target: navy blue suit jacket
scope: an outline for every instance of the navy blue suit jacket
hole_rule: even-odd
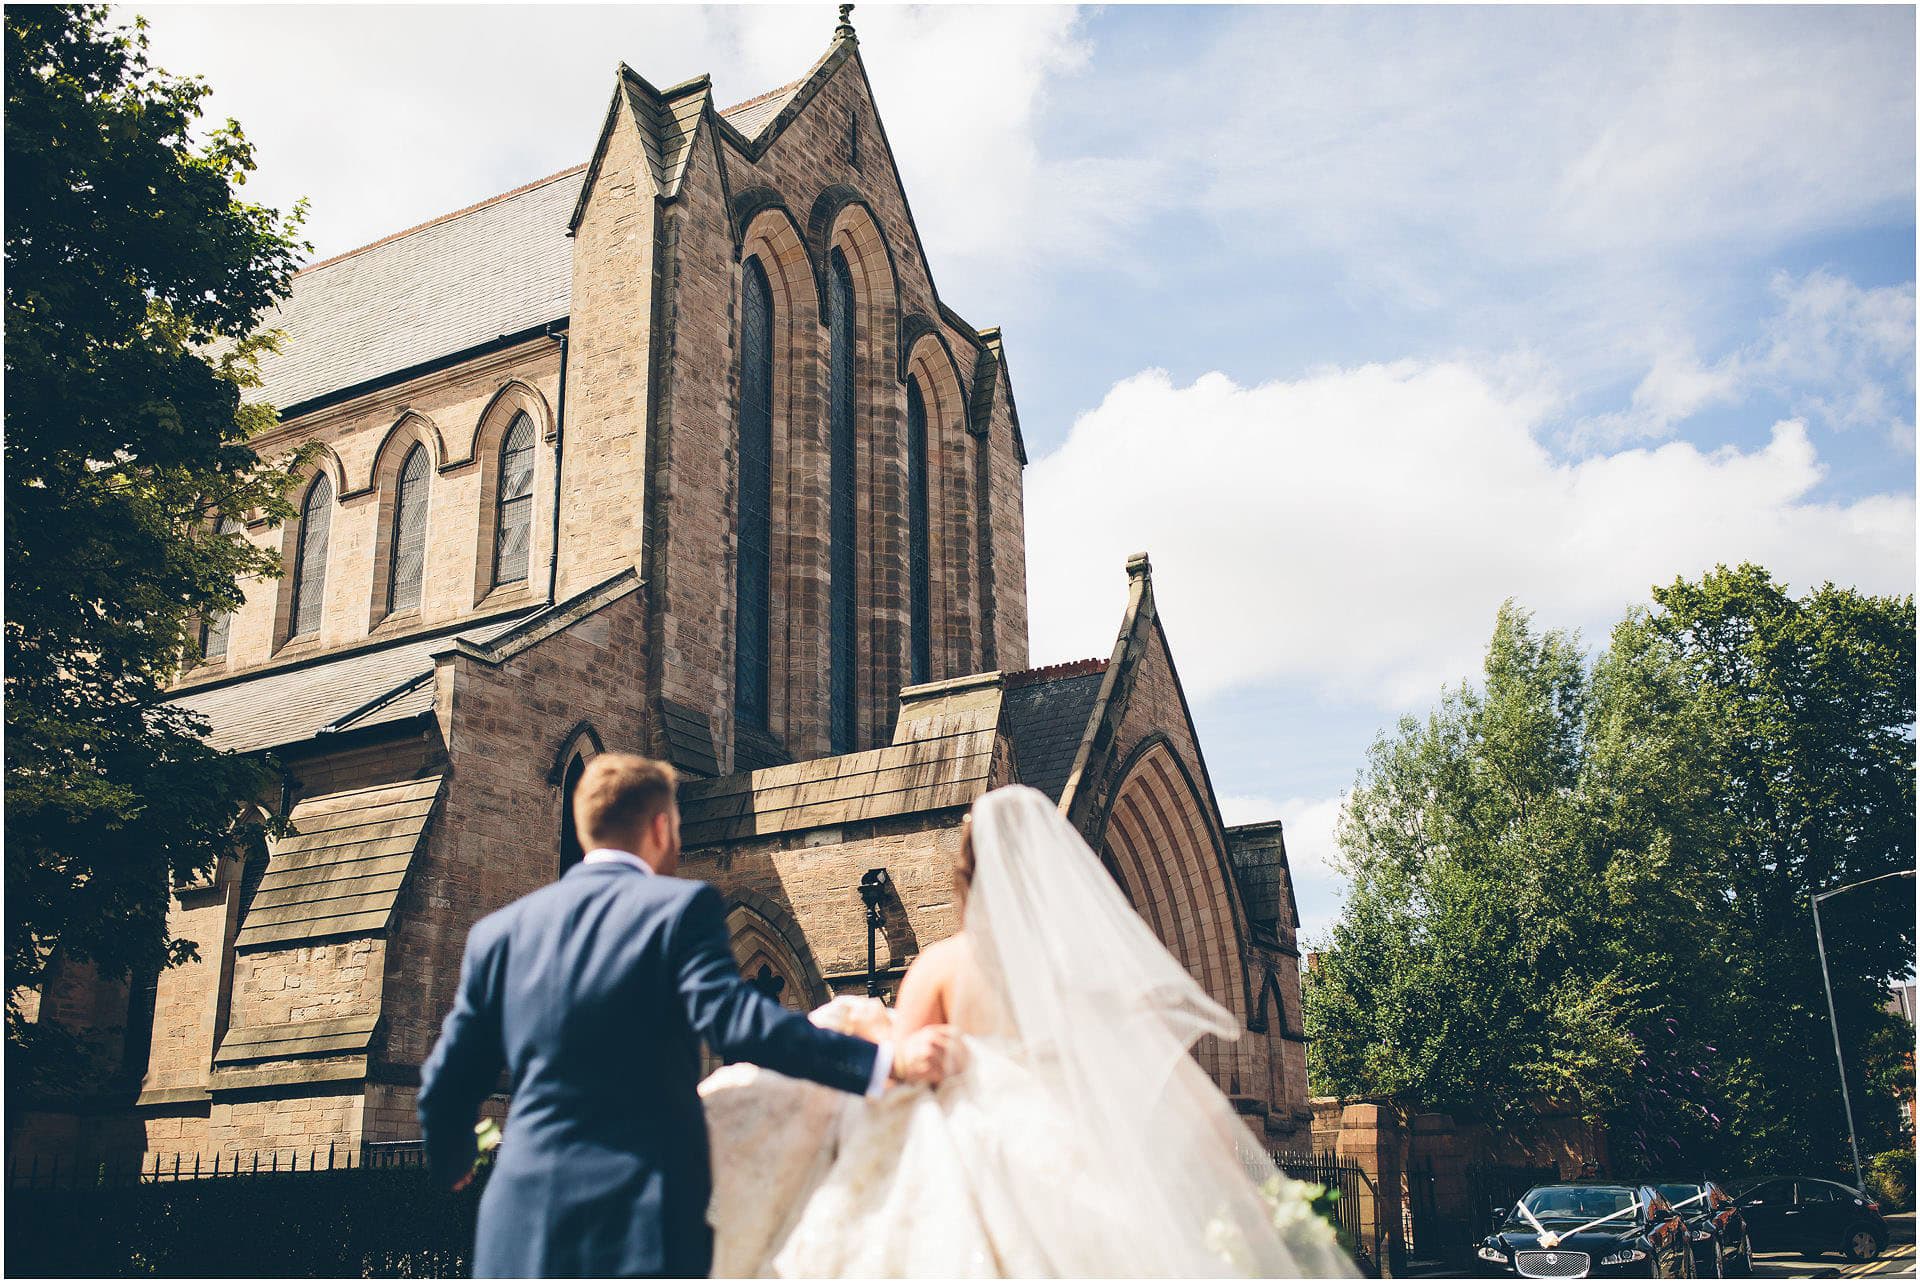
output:
[[[702,1038],[727,1062],[747,1061],[855,1093],[867,1090],[878,1052],[874,1044],[821,1029],[744,983],[729,946],[721,897],[707,884],[650,874],[619,862],[575,865],[562,879],[479,921],[469,934],[456,1002],[422,1071],[418,1107],[429,1164],[450,1185],[474,1161],[477,1109],[507,1069],[512,1096],[504,1140],[480,1205],[474,1273],[478,1277],[705,1276],[711,1260],[711,1232],[704,1218],[711,1190],[707,1138],[697,1086]]]

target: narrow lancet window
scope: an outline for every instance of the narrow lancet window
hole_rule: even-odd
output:
[[[425,448],[416,444],[408,454],[398,474],[394,509],[388,611],[392,612],[418,608],[421,602],[426,544],[429,476],[430,468]]]
[[[534,437],[532,420],[522,412],[512,421],[502,441],[498,480],[496,533],[493,582],[496,586],[525,581],[529,570],[534,460]]]
[[[331,514],[334,496],[332,481],[323,473],[310,488],[302,505],[292,597],[293,603],[290,637],[298,638],[319,632],[324,601]]]
[[[829,738],[833,753],[849,753],[855,749],[856,652],[857,602],[856,516],[855,343],[854,295],[850,269],[843,252],[836,247],[830,257],[828,300],[829,358],[829,624],[830,692]]]
[[[573,805],[579,782],[584,773],[587,758],[576,755],[570,761],[564,773],[561,794],[561,810],[559,844],[559,872],[563,875],[571,868],[582,861],[585,852],[579,839],[573,813]]]
[[[930,559],[929,548],[928,441],[926,407],[917,379],[909,379],[907,386],[907,470],[908,572],[910,619],[910,685],[931,681]]]
[[[202,630],[202,653],[205,660],[223,659],[227,653],[231,622],[231,613],[222,611],[209,616]],[[225,517],[217,525],[217,534],[222,537],[231,537],[239,534],[242,528],[240,522],[233,518]]]
[[[770,284],[758,257],[750,257],[744,266],[741,368],[738,523],[738,554],[736,584],[734,703],[737,723],[746,728],[766,730],[769,716],[770,598],[772,478],[773,309]]]

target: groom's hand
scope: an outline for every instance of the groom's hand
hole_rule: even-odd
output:
[[[922,1027],[899,1041],[894,1048],[891,1076],[896,1082],[937,1086],[947,1075],[960,1067],[961,1045],[958,1035],[950,1025],[938,1024]]]

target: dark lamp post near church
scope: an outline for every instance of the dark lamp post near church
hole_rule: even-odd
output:
[[[880,993],[876,969],[876,932],[886,924],[882,904],[891,882],[885,868],[873,868],[864,873],[859,884],[859,894],[865,906],[868,938],[867,993],[869,997],[878,997]]]

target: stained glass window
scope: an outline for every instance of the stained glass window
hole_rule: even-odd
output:
[[[742,324],[738,523],[738,561],[736,573],[735,708],[737,722],[746,727],[766,729],[769,709],[769,623],[772,483],[773,309],[771,288],[759,258],[745,261]]]
[[[908,571],[910,618],[910,684],[919,684],[931,680],[930,558],[929,553],[928,437],[925,403],[917,379],[909,379],[907,386],[907,473]]]
[[[497,516],[493,582],[496,586],[527,580],[529,571],[534,455],[534,436],[532,422],[524,412],[512,421],[502,441],[497,494]]]
[[[390,612],[417,608],[421,602],[426,544],[429,476],[430,468],[425,448],[416,444],[408,454],[399,472],[395,499],[391,556],[391,572],[388,608]]]
[[[317,633],[320,627],[324,599],[331,512],[334,496],[331,480],[324,472],[309,489],[301,510],[293,593],[293,606],[290,636],[297,638]]]
[[[855,336],[854,297],[850,268],[842,251],[837,248],[831,252],[828,297],[829,359],[829,571],[830,742],[833,753],[851,752],[855,748],[856,648],[856,530]]]

